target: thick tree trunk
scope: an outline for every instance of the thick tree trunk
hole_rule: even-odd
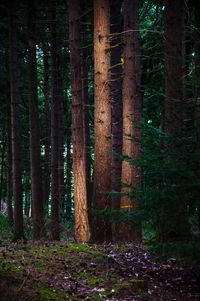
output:
[[[165,109],[165,119],[164,130],[169,136],[170,140],[165,143],[165,148],[168,154],[167,160],[173,162],[176,158],[180,157],[183,150],[183,146],[179,144],[183,135],[184,105],[184,76],[185,36],[185,19],[184,8],[185,0],[180,0],[174,1],[170,0],[165,2],[165,18],[164,22],[165,40]],[[188,237],[189,229],[186,204],[184,198],[178,188],[180,185],[184,185],[183,179],[176,175],[167,179],[166,180],[167,185],[174,188],[174,196],[166,196],[166,198],[161,205],[160,224],[160,240],[163,241],[179,240]]]
[[[88,49],[86,43],[87,43],[86,26],[87,25],[83,25],[82,28],[82,40],[83,44],[82,53],[82,91],[83,107],[83,111],[84,133],[85,149],[86,161],[86,179],[87,191],[88,209],[91,210],[92,204],[92,196],[91,177],[91,165],[90,144],[90,133],[89,112],[90,106],[89,101],[88,80],[88,67],[87,63],[88,57]],[[89,215],[90,225],[91,223],[91,214],[89,211]]]
[[[44,168],[43,189],[43,202],[46,213],[48,214],[49,199],[50,191],[50,166],[51,152],[50,148],[51,144],[51,130],[50,126],[51,126],[50,104],[50,95],[49,74],[50,70],[49,63],[49,55],[47,45],[44,44],[43,49],[43,53],[44,75],[44,112],[45,118],[44,116],[45,121],[44,125],[45,129],[44,128],[45,134],[44,144],[45,150]]]
[[[93,229],[93,240],[102,242],[105,241],[110,241],[112,237],[111,225],[104,214],[97,211],[102,210],[111,210],[111,199],[110,195],[111,185],[111,109],[110,86],[110,74],[109,70],[110,66],[109,43],[110,23],[109,16],[109,1],[103,0],[94,0],[94,76],[94,87],[95,107],[94,128],[95,142],[94,151],[95,155],[94,168],[94,208],[96,211],[95,221]]]
[[[111,7],[110,11],[111,17],[111,28],[110,26],[111,34],[111,89],[112,111],[112,172],[112,194],[113,192],[112,201],[112,209],[118,211],[120,208],[120,200],[121,178],[121,174],[122,162],[121,158],[122,150],[122,76],[121,53],[121,34],[120,34],[122,30],[121,25],[121,19],[120,14],[122,2],[117,0],[110,0]],[[114,222],[112,226],[113,234],[113,240],[119,240],[119,223]]]
[[[80,25],[79,14],[80,0],[69,0],[69,21],[70,43],[70,58],[71,74],[72,96],[72,127],[73,149],[73,161],[74,183],[74,193],[75,215],[75,237],[76,241],[81,242],[86,242],[90,239],[89,222],[88,220],[87,203],[86,170],[84,139],[83,122],[83,109],[81,79],[81,68],[80,45]]]
[[[124,70],[123,93],[123,144],[122,155],[127,156],[122,163],[122,188],[121,190],[122,194],[120,207],[122,211],[132,212],[140,210],[140,202],[138,192],[141,188],[141,172],[140,167],[137,162],[133,164],[129,159],[140,160],[141,138],[141,107],[140,74],[140,49],[139,26],[139,13],[138,6],[139,4],[137,0],[125,0],[124,26],[125,36],[124,40],[125,44],[124,49]],[[134,224],[127,216],[127,222],[122,222],[120,226],[120,240],[128,241],[137,240],[141,240],[141,226]],[[132,198],[129,194],[134,192],[134,196]]]
[[[35,239],[40,239],[44,234],[43,204],[42,189],[42,182],[40,160],[40,143],[39,120],[38,102],[37,89],[37,71],[36,52],[35,29],[36,20],[35,15],[35,11],[34,2],[33,0],[29,6],[28,17],[28,53],[29,81],[29,112],[30,134],[30,147],[31,169],[31,182],[33,210],[33,230]]]
[[[58,168],[59,144],[59,135],[58,131],[59,125],[59,94],[58,75],[57,54],[58,56],[57,41],[56,16],[55,1],[53,0],[52,3],[51,30],[52,46],[51,44],[52,67],[52,104],[51,127],[51,231],[52,239],[59,240],[60,236],[59,221],[59,188],[58,175],[59,177]]]
[[[20,101],[19,86],[18,82],[19,78],[18,69],[18,54],[17,31],[16,13],[17,7],[17,1],[11,1],[10,4],[10,80],[11,102],[11,118],[12,140],[12,164],[13,184],[14,206],[14,240],[18,240],[24,237],[23,226],[23,217],[22,194],[22,182],[21,159],[21,150],[20,119]]]

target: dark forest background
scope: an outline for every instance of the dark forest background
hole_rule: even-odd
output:
[[[105,0],[89,1],[36,1],[2,1],[0,5],[0,149],[0,233],[3,239],[40,239],[46,237],[57,240],[73,236],[77,242],[144,241],[150,244],[182,242],[199,242],[200,220],[200,44],[200,4],[198,0],[156,1]]]

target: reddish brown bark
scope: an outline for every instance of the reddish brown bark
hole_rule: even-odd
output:
[[[75,237],[76,241],[81,242],[87,242],[90,238],[89,223],[88,219],[87,206],[87,199],[86,176],[86,160],[84,142],[83,119],[83,110],[81,78],[81,68],[80,45],[80,23],[79,14],[80,0],[69,0],[69,22],[70,44],[70,57],[71,75],[72,97],[72,127],[73,149],[73,162],[74,184],[74,194],[75,216]]]
[[[140,208],[140,201],[137,193],[141,188],[141,169],[137,163],[131,163],[129,159],[140,159],[141,137],[141,114],[140,67],[140,48],[139,25],[139,18],[138,1],[125,0],[124,25],[125,36],[124,37],[124,69],[123,92],[123,145],[122,154],[128,158],[122,161],[122,187],[121,192],[122,192],[120,208],[123,211],[131,212],[132,211],[138,211]],[[128,217],[126,222],[121,223],[120,228],[120,240],[128,241],[135,240],[141,240],[141,226],[134,224]],[[133,198],[129,194],[135,190],[136,194]]]
[[[94,209],[96,210],[95,223],[93,227],[93,239],[96,241],[110,241],[112,238],[111,225],[107,220],[105,215],[98,211],[111,209],[111,199],[110,195],[111,185],[111,110],[110,87],[110,74],[109,70],[110,66],[110,58],[109,51],[110,47],[109,42],[110,25],[109,12],[109,1],[103,0],[98,0],[93,2],[94,4],[94,95],[95,99],[94,134],[95,140],[94,153],[95,157],[94,166]]]
[[[86,44],[87,42],[87,38],[86,31],[87,27],[86,25],[82,25],[81,30],[82,28],[82,44],[83,42],[82,51],[82,88],[83,110],[84,132],[85,149],[86,161],[86,179],[87,191],[88,209],[91,210],[92,204],[91,173],[91,166],[90,145],[90,128],[89,113],[90,105],[89,101],[88,80],[88,49]],[[91,215],[89,212],[90,224],[91,222]]]

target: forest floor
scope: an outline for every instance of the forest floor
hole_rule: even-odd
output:
[[[187,266],[181,266],[172,260],[164,264],[154,261],[144,246],[131,244],[123,245],[93,245],[69,243],[47,242],[24,242],[16,244],[5,244],[0,246],[0,300],[3,301],[43,301],[86,300],[93,301],[97,300],[116,301],[152,300],[159,301],[171,301],[175,300],[186,301],[190,301],[200,300],[200,295],[199,274],[195,272],[194,268]]]

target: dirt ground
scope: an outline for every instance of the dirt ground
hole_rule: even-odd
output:
[[[200,300],[200,290],[199,275],[193,267],[184,267],[172,263],[162,264],[153,260],[144,246],[131,244],[125,245],[101,245],[73,244],[54,242],[32,242],[23,243],[5,245],[0,247],[0,301],[40,301],[84,300],[129,301],[145,300],[164,301],[171,301],[175,300],[186,301],[195,301]]]

